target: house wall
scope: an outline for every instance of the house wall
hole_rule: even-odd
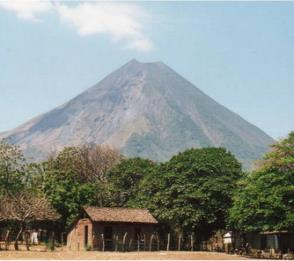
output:
[[[67,236],[67,245],[68,249],[77,251],[84,250],[88,247],[90,247],[95,250],[103,250],[103,242],[102,237],[104,237],[104,247],[105,251],[110,250],[130,250],[137,249],[139,244],[140,250],[148,250],[151,236],[154,232],[154,225],[150,224],[122,223],[108,222],[94,222],[93,224],[89,218],[84,218],[77,221],[70,231]],[[111,227],[112,231],[112,235],[111,239],[107,239],[105,233],[105,227]],[[85,227],[88,226],[88,243],[86,247],[85,243]],[[156,249],[157,242],[157,238],[154,236],[152,241],[153,249]],[[140,239],[138,242],[138,238],[136,235],[136,231],[140,230]],[[123,238],[126,232],[125,244],[123,247]]]
[[[84,219],[79,219],[75,224],[67,236],[67,245],[68,249],[73,250],[84,250],[88,247],[93,247],[93,225],[90,219],[88,218],[82,218]],[[89,244],[85,245],[85,229],[87,225],[88,227],[88,243]]]
[[[256,249],[262,249],[264,247],[262,241],[262,235],[258,234],[260,233],[255,233],[254,232],[250,233],[247,233],[245,237],[246,238],[246,242],[248,242],[249,243],[251,248]],[[266,243],[266,242],[267,241],[263,242]]]
[[[286,253],[287,252],[290,250],[290,251],[294,251],[294,233],[291,233],[287,234],[281,234],[278,236],[279,240],[280,247],[282,251]]]
[[[136,234],[136,231],[140,230],[140,238],[139,242],[140,246],[140,250],[145,250],[149,249],[149,245],[151,236],[154,232],[154,225],[150,224],[123,223],[119,223],[109,222],[110,223],[102,222],[98,222],[94,224],[93,231],[93,237],[94,239],[93,244],[93,248],[97,250],[102,250],[103,246],[102,233],[105,240],[105,246],[106,250],[114,250],[116,246],[118,250],[127,250],[138,249],[138,238]],[[113,235],[112,240],[106,240],[104,232],[105,232],[104,227],[111,227]],[[122,249],[123,239],[126,232],[125,244],[124,249]],[[153,245],[157,244],[157,238],[153,236]]]
[[[251,248],[254,249],[274,249],[277,251],[287,252],[289,248],[289,250],[294,250],[294,233],[287,233],[265,234],[260,234],[256,232],[257,233],[246,233],[245,236],[245,242],[248,242]],[[242,242],[244,241],[240,238],[237,238],[236,248],[238,248],[242,247]]]

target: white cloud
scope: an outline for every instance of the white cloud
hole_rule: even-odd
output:
[[[0,0],[0,8],[15,12],[18,18],[26,20],[34,21],[38,21],[38,15],[42,13],[48,12],[53,7],[51,3],[52,2],[47,1],[35,0],[36,1],[16,0],[7,0],[3,1]]]
[[[86,36],[98,34],[104,34],[110,36],[112,40],[128,48],[143,51],[149,51],[153,49],[153,43],[145,33],[144,25],[148,22],[150,18],[146,11],[142,8],[140,6],[128,3],[110,2],[76,2],[70,3],[54,1],[34,0],[0,0],[0,8],[2,8],[14,12],[18,18],[31,21],[40,21],[40,15],[52,10],[57,13],[61,21],[75,29],[80,36]]]
[[[82,3],[71,6],[64,4],[56,4],[57,11],[62,21],[76,29],[78,34],[82,36],[85,36],[97,34],[105,34],[110,36],[114,41],[123,42],[130,48],[145,51],[150,51],[154,47],[151,41],[144,33],[143,22],[144,21],[148,20],[148,15],[143,9],[138,6],[129,4],[117,3],[93,2],[89,3]]]

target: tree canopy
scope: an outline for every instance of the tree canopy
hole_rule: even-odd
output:
[[[130,158],[128,159],[123,159],[120,163],[116,165],[112,168],[110,170],[107,174],[107,179],[109,183],[109,189],[111,190],[112,200],[111,204],[117,206],[123,206],[127,204],[127,202],[133,199],[137,196],[138,192],[139,185],[142,179],[147,176],[157,168],[157,164],[150,160],[138,158]]]
[[[230,221],[233,228],[242,231],[278,231],[285,230],[294,231],[294,141],[294,132],[291,132],[287,138],[277,143],[272,146],[272,151],[265,155],[264,159],[259,162],[257,170],[249,174],[239,182],[239,188],[234,197],[234,205],[230,212]]]
[[[231,197],[236,185],[236,181],[240,178],[242,172],[240,164],[231,153],[222,148],[204,148],[200,149],[191,149],[179,154],[175,156],[169,161],[160,165],[156,170],[152,172],[143,179],[139,186],[137,197],[128,204],[134,206],[148,207],[157,218],[162,222],[169,225],[169,227],[175,230],[205,231],[208,232],[218,228],[223,227],[231,204]]]
[[[82,206],[90,204],[103,206],[105,199],[105,176],[107,171],[120,160],[120,156],[117,151],[110,148],[96,145],[98,146],[67,147],[57,154],[57,156],[43,163],[44,169],[44,180],[43,185],[44,191],[49,200],[62,216],[64,224],[69,225],[77,216]]]
[[[0,141],[0,192],[18,192],[23,186],[24,181],[24,177],[26,170],[26,165],[25,160],[19,147],[18,146],[9,144],[3,141]]]

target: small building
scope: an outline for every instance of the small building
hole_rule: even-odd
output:
[[[264,249],[273,249],[276,251],[280,251],[283,253],[287,253],[288,251],[293,252],[294,250],[294,232],[286,231],[273,231],[271,232],[265,232],[261,233],[261,247]]]
[[[286,253],[289,251],[294,251],[294,232],[286,231],[270,231],[266,232],[253,232],[243,233],[242,237],[241,235],[236,236],[235,245],[236,248],[239,249],[242,247],[242,244],[248,243],[251,249],[264,250],[273,250],[278,253],[279,252]]]
[[[157,221],[147,209],[119,208],[104,208],[88,206],[82,208],[82,212],[77,220],[73,224],[67,236],[67,247],[71,250],[80,250],[89,249],[105,251],[120,250],[129,250],[136,249],[147,250],[154,237],[154,231]]]

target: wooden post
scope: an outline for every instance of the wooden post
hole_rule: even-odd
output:
[[[64,244],[64,232],[62,232],[61,235],[61,244],[63,250]]]
[[[156,235],[157,243],[157,251],[161,250],[160,249],[160,244],[159,237],[160,236]]]
[[[170,247],[170,233],[168,233],[167,242],[166,252],[167,251],[169,251]]]
[[[103,233],[101,234],[102,240],[102,251],[105,251],[105,245],[104,234]]]
[[[52,249],[55,250],[55,233],[53,230],[52,235]]]
[[[133,239],[131,238],[129,242],[129,251],[133,250],[132,249],[132,243]]]
[[[126,241],[127,233],[126,231],[123,237],[123,242],[122,243],[123,247],[122,245],[122,250],[125,251],[125,249],[126,251],[125,246]]]
[[[150,238],[149,247],[149,251],[152,251],[152,246],[154,235],[152,234]]]
[[[118,235],[114,235],[115,247],[115,252],[117,252],[118,248]]]
[[[137,251],[140,251],[140,234],[137,234]]]
[[[181,244],[182,236],[183,235],[179,234],[178,239],[178,251],[182,250],[181,249]]]
[[[193,234],[191,234],[191,251],[194,251],[194,241]]]

